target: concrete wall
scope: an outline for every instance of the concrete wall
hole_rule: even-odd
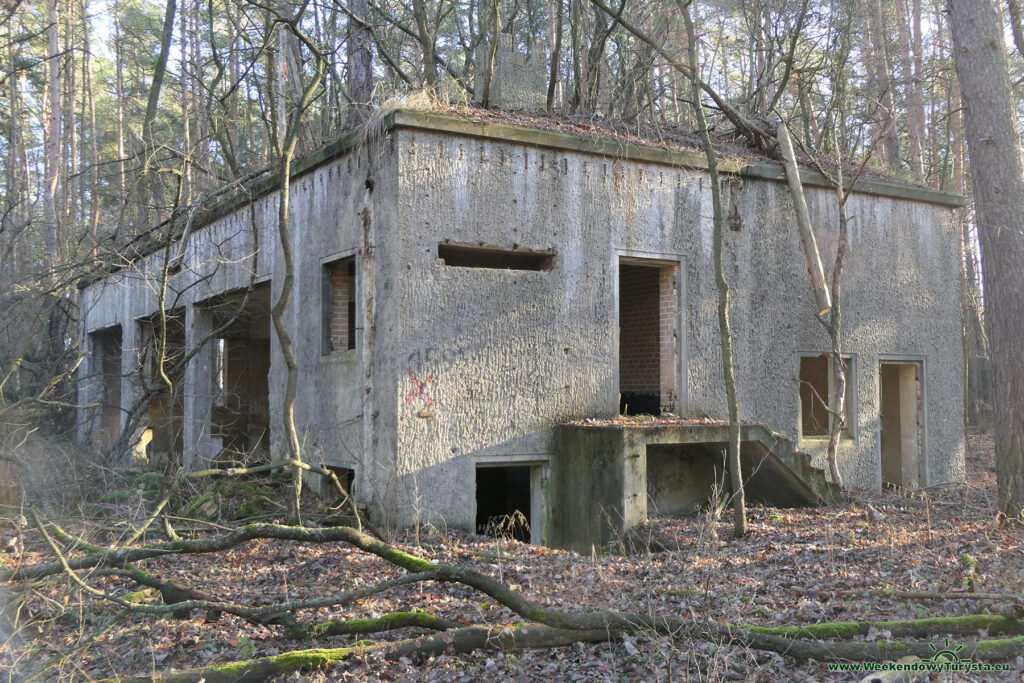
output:
[[[300,375],[294,420],[308,461],[355,465],[358,477],[367,477],[366,494],[373,490],[369,482],[373,468],[363,441],[369,429],[363,422],[369,377],[365,370],[368,360],[362,338],[367,322],[362,257],[367,236],[362,215],[372,215],[378,201],[367,187],[367,176],[389,175],[390,155],[386,146],[374,148],[372,161],[365,148],[327,163],[293,181],[290,199],[290,220],[295,251],[296,291],[284,318],[295,345]],[[273,192],[195,232],[187,242],[181,272],[169,279],[165,307],[185,310],[186,348],[193,349],[213,328],[213,317],[204,303],[216,294],[247,288],[251,278],[257,283],[267,282],[281,259],[277,234],[278,194]],[[126,412],[139,394],[138,359],[142,336],[139,320],[157,311],[160,276],[165,254],[160,250],[80,292],[83,341],[92,332],[120,324],[124,332],[122,407]],[[212,397],[213,341],[203,345],[185,371],[183,436],[186,466],[199,467],[218,453],[220,442],[210,436],[209,420]],[[356,348],[323,353],[324,323],[320,302],[325,262],[352,255],[357,258],[357,295]],[[271,365],[269,373],[271,434],[270,452],[282,456],[281,399],[286,373],[276,334],[271,330]],[[82,365],[79,399],[86,403],[97,395],[99,383],[91,380],[100,367],[92,356]],[[78,434],[82,440],[92,439],[93,411],[82,410]],[[272,299],[279,297],[280,277],[272,282]],[[377,220],[388,220],[388,211],[383,210]],[[394,190],[382,204],[390,205]]]
[[[388,340],[399,366],[396,474],[405,488],[402,520],[425,519],[469,528],[472,523],[474,465],[482,460],[550,457],[553,426],[566,419],[609,416],[617,413],[619,378],[617,303],[619,257],[641,256],[682,262],[684,275],[680,285],[685,324],[678,341],[686,378],[679,386],[683,415],[725,417],[711,251],[711,204],[704,171],[417,130],[398,132],[399,208],[393,266],[399,270],[388,293],[401,315],[390,319],[393,330]],[[963,445],[956,237],[949,208],[899,199],[856,195],[850,201],[850,249],[844,277],[844,351],[856,357],[855,438],[840,445],[840,468],[849,486],[875,488],[881,485],[878,427],[878,361],[886,354],[911,354],[925,359],[928,484],[963,479]],[[829,341],[814,318],[813,301],[787,189],[778,182],[747,179],[727,185],[726,207],[742,220],[742,229],[726,233],[726,264],[733,291],[732,315],[742,420],[765,422],[787,438],[797,439],[799,353],[827,351]],[[445,240],[511,249],[555,250],[556,266],[548,271],[529,272],[450,267],[436,258],[438,243]],[[833,192],[809,187],[809,204],[823,258],[830,265],[835,251],[837,216]],[[803,442],[823,466],[823,441]]]

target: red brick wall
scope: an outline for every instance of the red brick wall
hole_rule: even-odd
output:
[[[354,339],[350,339],[350,303],[354,301],[355,289],[354,261],[351,257],[326,265],[329,272],[330,305],[326,323],[329,325],[329,351],[354,348]]]
[[[620,391],[655,394],[659,393],[661,388],[660,365],[660,353],[659,270],[655,268],[629,265],[620,265],[619,302],[620,332]]]

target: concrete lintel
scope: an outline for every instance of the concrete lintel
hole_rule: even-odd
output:
[[[474,457],[475,465],[479,467],[526,466],[545,465],[549,463],[552,455],[548,453],[526,453],[522,454],[485,455]]]

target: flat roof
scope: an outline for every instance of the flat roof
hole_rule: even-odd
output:
[[[543,124],[565,121],[549,117],[513,114],[475,108],[460,108],[442,113],[409,109],[397,109],[385,115],[378,126],[382,135],[398,129],[423,131],[617,159],[699,170],[708,169],[705,154],[622,133],[606,127],[582,127],[567,133]],[[961,195],[886,179],[860,177],[854,194],[906,200],[956,208],[964,206],[967,200]],[[278,173],[267,172],[235,195],[213,204],[193,217],[193,230],[199,229],[276,190],[279,186]],[[738,177],[786,183],[785,173],[782,165],[759,158],[747,158],[724,150],[718,161],[719,173]],[[354,131],[292,163],[292,179],[297,178],[341,157],[363,144],[366,135]],[[172,230],[171,238],[153,239],[137,247],[131,261],[146,257],[181,237]],[[801,180],[806,187],[833,188],[828,179],[813,169],[801,168]],[[83,288],[119,270],[124,264],[123,256],[115,267],[108,264],[104,271],[81,281],[78,287]]]
[[[399,109],[388,116],[387,129],[415,129],[572,152],[700,170],[707,170],[706,156],[701,152],[680,151],[657,145],[656,141],[637,138],[627,140],[620,136],[589,135],[568,133],[541,128],[455,115],[404,109]],[[855,193],[915,201],[951,207],[963,207],[967,202],[961,195],[896,181],[862,177],[857,182]],[[784,168],[778,163],[737,159],[726,151],[718,161],[719,173],[748,178],[786,183]],[[801,180],[806,186],[832,188],[832,184],[821,173],[802,167]]]

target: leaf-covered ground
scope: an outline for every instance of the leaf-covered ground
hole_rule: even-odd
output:
[[[927,499],[888,492],[861,494],[848,506],[801,509],[751,508],[749,536],[734,541],[728,516],[716,522],[707,515],[653,521],[639,536],[667,550],[651,554],[587,556],[447,530],[423,530],[398,537],[401,548],[432,560],[465,565],[500,579],[543,604],[568,610],[613,609],[687,615],[692,619],[765,625],[815,624],[823,621],[888,620],[983,613],[991,604],[975,601],[906,601],[866,592],[880,590],[962,591],[972,584],[977,591],[1024,594],[1024,536],[1020,528],[1002,529],[995,524],[991,439],[982,435],[969,437],[967,486],[929,491]],[[62,580],[39,585],[23,607],[14,636],[0,643],[0,680],[17,679],[48,664],[43,680],[75,680],[180,669],[312,647],[340,647],[360,637],[335,637],[314,641],[288,640],[280,626],[258,626],[227,614],[217,623],[206,623],[200,611],[187,620],[126,615],[111,623],[120,608],[82,595]],[[667,680],[859,680],[859,675],[829,673],[822,663],[800,662],[719,642],[681,641],[638,635],[616,642],[510,653],[487,651],[389,663],[375,657],[356,658],[325,671],[292,675],[284,680]],[[401,572],[383,561],[341,544],[311,545],[269,541],[248,543],[225,553],[197,556],[171,556],[142,563],[148,571],[239,602],[263,604],[340,592],[382,581]],[[428,583],[398,588],[356,606],[301,613],[300,622],[311,623],[334,618],[370,617],[413,608],[468,623],[500,625],[517,621],[512,613],[466,587]],[[948,680],[1024,680],[1024,659],[996,677],[956,675]],[[119,578],[95,579],[95,586],[118,594],[137,589]],[[28,533],[25,564],[44,559],[43,546]],[[884,522],[868,519],[867,503],[886,516]],[[417,631],[408,629],[382,637],[404,639]],[[15,560],[5,555],[0,564],[10,567]]]

